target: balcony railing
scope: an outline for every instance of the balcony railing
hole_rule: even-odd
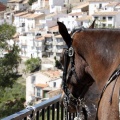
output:
[[[61,107],[60,103],[60,99],[61,95],[57,95],[59,96],[56,96],[48,100],[42,102],[33,106],[31,106],[25,109],[14,114],[2,119],[3,120],[64,120],[64,107]],[[72,120],[75,116],[75,114],[68,114],[69,116],[69,120]]]

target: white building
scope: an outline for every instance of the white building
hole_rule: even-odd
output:
[[[37,1],[33,3],[31,9],[34,10],[42,8],[44,9],[45,8],[49,8],[49,0],[37,0]]]
[[[63,11],[62,10],[62,8],[64,5],[65,0],[49,0],[50,13],[57,12]]]
[[[120,28],[120,21],[119,23],[120,17],[120,12],[119,11],[117,12],[118,11],[115,11],[111,12],[97,12],[93,14],[93,17],[98,20],[96,22],[98,27],[100,27],[107,28],[105,27],[112,28]]]
[[[21,0],[23,1],[19,0],[20,1],[16,0],[9,0],[7,4],[8,7],[13,10],[18,11],[26,10],[29,6],[28,1],[30,0]]]
[[[25,34],[19,36],[19,47],[21,48],[21,52],[20,53],[21,57],[26,57],[30,58],[32,57],[36,58],[37,57],[42,58],[42,55],[44,50],[44,46],[45,38],[41,36],[39,30],[38,31],[34,32],[36,31],[30,31],[26,33],[23,33]]]
[[[16,26],[16,31],[19,33],[29,32],[28,31],[33,29],[37,27],[38,25],[39,23],[40,25],[40,20],[44,19],[45,17],[46,16],[42,13],[36,14],[34,12],[28,11],[29,12],[24,11],[26,12],[21,12],[14,15],[15,16],[14,21],[14,26]]]
[[[46,94],[50,91],[56,90],[60,88],[61,86],[61,80],[60,75],[61,77],[61,71],[57,70],[48,70],[50,71],[37,72],[33,74],[32,74],[26,78],[26,103],[28,103],[32,101],[37,102],[35,101],[41,100],[39,99],[46,97],[50,97]]]
[[[89,15],[93,15],[95,12],[99,12],[100,10],[104,10],[105,6],[109,3],[109,1],[97,0],[90,0],[89,3]]]

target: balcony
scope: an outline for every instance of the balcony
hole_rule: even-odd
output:
[[[64,107],[61,107],[60,105],[60,101],[61,95],[57,95],[59,96],[56,96],[52,98],[42,102],[33,106],[31,106],[25,109],[14,114],[2,119],[3,120],[27,120],[29,119],[34,120],[32,119],[37,120],[64,120]],[[69,114],[71,113],[68,114],[69,120],[72,120],[75,116],[77,114]]]
[[[60,49],[55,51],[58,53],[62,53],[63,51],[63,49]]]
[[[54,41],[46,41],[46,45],[51,45],[53,42]]]
[[[64,45],[64,43],[62,42],[57,42],[57,45]]]
[[[47,47],[46,52],[52,52],[52,48],[48,48]]]

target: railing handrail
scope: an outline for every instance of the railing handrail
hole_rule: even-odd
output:
[[[27,109],[27,108],[16,113],[2,119],[0,120],[10,120],[23,119],[23,118],[28,116],[32,114],[34,112],[36,112],[45,108],[46,107],[50,106],[50,105],[55,103],[59,101],[60,101],[61,95],[61,94],[54,97],[40,103],[33,106],[33,109],[31,106],[30,109]]]

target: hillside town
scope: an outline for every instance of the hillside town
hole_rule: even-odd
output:
[[[55,59],[59,60],[64,47],[65,47],[65,43],[62,37],[59,33],[58,27],[57,25],[57,21],[63,22],[67,27],[68,31],[71,32],[74,28],[79,27],[83,27],[88,28],[96,18],[96,28],[120,28],[120,2],[107,0],[97,0],[81,1],[75,0],[77,1],[61,0],[38,0],[30,5],[28,3],[29,0],[9,0],[6,5],[0,3],[0,25],[6,23],[12,25],[16,27],[16,33],[13,37],[13,39],[9,40],[9,44],[12,45],[15,43],[21,48],[20,55],[23,61],[25,61],[31,57],[35,58],[39,57],[42,61],[41,70],[34,73],[32,73],[25,77],[26,81],[26,104],[33,102],[37,102],[45,98],[49,98],[55,95],[60,93],[61,91],[62,71],[55,67]],[[6,51],[3,51],[2,54],[4,55]],[[21,70],[22,72],[22,67]]]

